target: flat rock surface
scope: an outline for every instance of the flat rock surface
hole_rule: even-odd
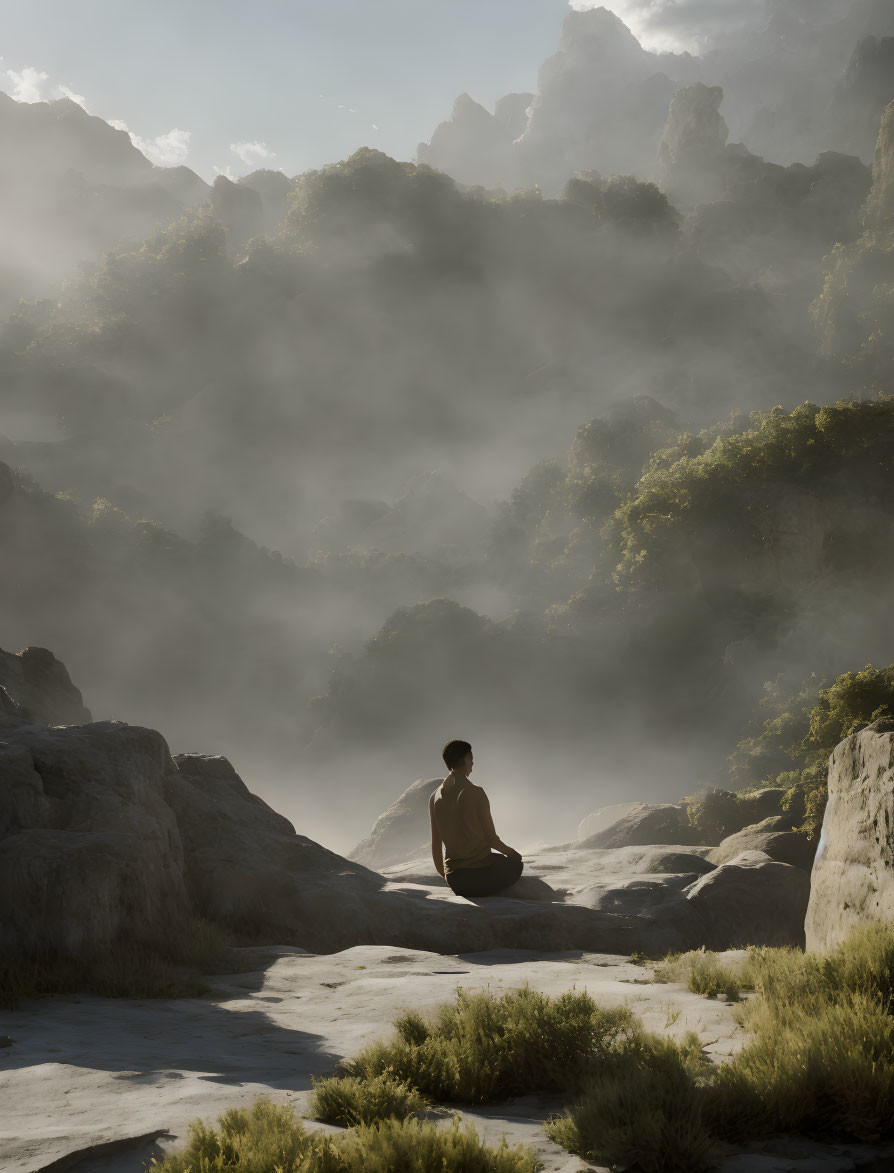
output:
[[[139,1173],[146,1160],[183,1144],[190,1119],[211,1120],[229,1106],[247,1106],[261,1093],[306,1112],[312,1076],[330,1074],[336,1062],[375,1039],[389,1036],[393,1019],[407,1007],[425,1008],[452,998],[457,987],[500,991],[527,983],[549,994],[584,988],[604,1004],[627,1004],[652,1028],[678,1037],[693,1029],[717,1058],[732,1054],[743,1042],[727,1003],[698,997],[679,985],[646,984],[644,971],[620,956],[578,953],[543,955],[507,950],[455,956],[365,945],[327,956],[303,954],[287,947],[268,950],[266,968],[212,979],[213,997],[177,1000],[110,1000],[85,996],[23,1001],[15,1011],[0,1013],[0,1034],[12,1037],[13,1045],[0,1050],[0,1165],[5,1173],[33,1173],[67,1157],[75,1158],[55,1167],[102,1173]],[[547,1173],[569,1173],[589,1166],[547,1141],[541,1123],[559,1104],[527,1097],[504,1104],[463,1113],[488,1141],[532,1142],[540,1153]]]
[[[696,996],[680,985],[647,982],[646,971],[618,955],[573,953],[541,955],[511,949],[455,956],[379,946],[362,946],[331,955],[310,955],[290,947],[243,951],[247,963],[264,967],[214,977],[212,994],[197,1000],[110,1000],[84,996],[24,1001],[16,1011],[0,1013],[0,1034],[13,1042],[0,1050],[0,1168],[6,1173],[76,1170],[80,1173],[141,1173],[150,1157],[160,1158],[186,1142],[188,1122],[199,1117],[210,1123],[227,1107],[247,1106],[260,1094],[293,1106],[300,1116],[308,1111],[312,1076],[329,1075],[337,1061],[376,1039],[390,1036],[393,1019],[409,1006],[424,1010],[453,997],[457,987],[500,991],[528,984],[548,994],[583,988],[604,1005],[629,1005],[650,1029],[678,1038],[691,1029],[719,1062],[736,1052],[746,1042],[728,1003]],[[722,1161],[720,1173],[879,1173],[894,1167],[894,1146],[820,1145],[798,1138],[781,1138],[749,1146]],[[544,1119],[561,1109],[561,1101],[530,1096],[459,1113],[489,1143],[531,1143],[543,1163],[543,1173],[573,1173],[597,1169],[548,1141],[543,1130]],[[329,1126],[310,1121],[311,1127],[332,1131]]]

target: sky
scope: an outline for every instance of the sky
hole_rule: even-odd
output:
[[[252,5],[230,0],[85,0],[31,0],[6,7],[0,41],[0,89],[24,101],[69,97],[114,125],[130,131],[136,145],[159,165],[187,164],[210,182],[219,172],[235,177],[260,167],[273,167],[292,175],[345,157],[361,146],[375,146],[396,158],[408,159],[449,113],[456,96],[465,91],[490,108],[503,93],[535,89],[538,67],[555,49],[570,0],[256,0]],[[695,47],[692,34],[703,21],[754,9],[762,0],[612,0],[606,5],[627,21],[649,47]],[[594,7],[592,0],[571,0],[571,8]]]
[[[555,48],[568,0],[377,0],[257,0],[250,5],[232,0],[78,0],[32,0],[6,5],[0,41],[0,89],[29,101],[66,95],[80,101],[89,112],[128,129],[153,161],[167,165],[185,163],[209,181],[219,172],[239,175],[264,165],[293,174],[340,159],[366,144],[407,160],[449,113],[456,96],[465,90],[489,106],[506,91],[535,88],[538,66]]]

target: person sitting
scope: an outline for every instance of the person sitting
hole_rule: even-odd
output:
[[[487,796],[483,789],[469,781],[473,763],[472,747],[467,741],[453,740],[443,747],[442,756],[450,772],[430,798],[429,805],[432,839],[432,856],[435,867],[455,894],[466,897],[496,895],[515,883],[521,875],[524,864],[519,852],[503,843],[496,833]]]

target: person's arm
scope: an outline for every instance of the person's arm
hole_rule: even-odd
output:
[[[430,796],[429,807],[431,830],[431,850],[433,862],[437,872],[443,877],[445,876],[444,867],[442,845],[442,840],[434,808],[434,804],[435,792]]]
[[[496,832],[491,814],[489,801],[484,791],[480,789],[479,806],[479,811],[486,838],[490,847],[510,858],[521,858],[521,854],[501,841]]]

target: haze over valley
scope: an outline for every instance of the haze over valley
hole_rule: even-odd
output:
[[[493,72],[456,58],[456,97],[418,138],[414,94],[395,69],[393,154],[372,129],[345,154],[294,119],[291,144],[242,141],[239,172],[210,166],[198,132],[161,166],[158,143],[87,111],[82,95],[56,96],[18,61],[0,98],[0,648],[49,647],[67,666],[94,715],[161,730],[174,753],[225,754],[252,788],[307,836],[346,853],[413,779],[441,774],[440,747],[452,737],[467,739],[510,842],[562,841],[588,812],[617,801],[675,801],[702,788],[769,783],[802,767],[757,743],[774,715],[807,712],[842,675],[894,664],[890,582],[894,560],[894,9],[883,0],[646,4],[554,6],[556,24],[524,89],[499,95],[498,82],[523,73],[512,46],[534,54],[545,16],[495,46]],[[251,103],[258,120],[264,73],[253,65]],[[314,159],[298,172],[274,165],[289,157]]]

